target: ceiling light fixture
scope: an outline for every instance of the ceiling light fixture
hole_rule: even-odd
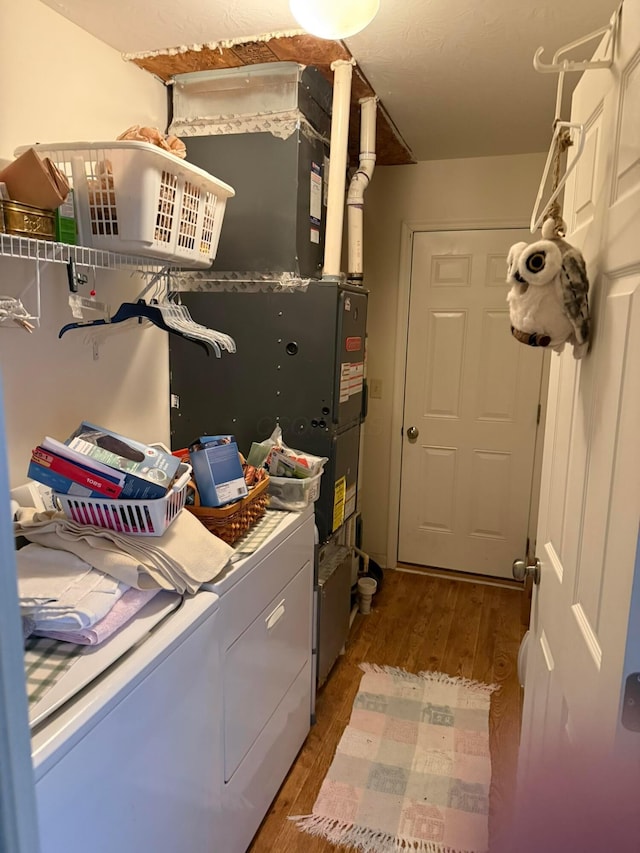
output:
[[[372,21],[379,9],[380,0],[290,0],[290,10],[302,28],[311,34],[321,38],[334,40],[348,37],[360,32]]]

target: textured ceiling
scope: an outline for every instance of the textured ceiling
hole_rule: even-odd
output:
[[[316,67],[332,84],[334,75],[331,66],[334,61],[352,61],[352,56],[343,42],[326,40],[305,33],[289,36],[279,35],[256,41],[235,41],[229,46],[208,46],[148,55],[138,55],[131,61],[165,81],[171,80],[175,75],[188,72],[242,67],[259,63],[282,62],[294,62]],[[378,103],[376,127],[376,156],[378,165],[403,165],[415,162],[413,154],[390,118],[383,104]],[[351,165],[357,165],[359,157],[360,115],[360,99],[371,97],[375,92],[357,65],[353,68],[351,87],[351,105],[349,125],[349,157]]]
[[[417,160],[438,159],[540,151],[548,149],[555,101],[556,75],[540,74],[533,69],[532,59],[537,47],[544,47],[543,61],[549,61],[558,48],[607,24],[620,0],[401,0],[381,0],[380,12],[367,30],[344,41]],[[47,5],[123,53],[134,54],[234,40],[254,41],[253,37],[269,34],[290,36],[297,26],[284,0],[156,0],[43,0]],[[577,52],[576,57],[585,58],[592,54],[596,41]],[[579,75],[568,75],[566,89],[571,89]]]

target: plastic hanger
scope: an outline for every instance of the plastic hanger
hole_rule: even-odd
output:
[[[167,267],[154,275],[138,297],[138,300],[151,291],[149,302],[160,310],[166,325],[187,337],[193,339],[201,340],[212,347],[217,357],[221,358],[221,350],[234,353],[236,349],[234,340],[229,336],[195,322],[189,313],[188,308],[180,303],[176,293],[171,294],[170,287],[170,269]]]
[[[535,70],[541,73],[551,73],[581,71],[596,68],[610,68],[613,58],[613,37],[621,7],[619,7],[611,18],[609,24],[578,39],[558,49],[554,55],[551,63],[544,64],[540,59],[541,55],[544,51],[544,47],[538,48],[533,59],[533,63]],[[605,34],[608,36],[605,51],[605,58],[598,60],[578,61],[559,58],[564,54],[592,40]]]
[[[213,349],[217,357],[221,358],[221,350],[214,331],[194,322],[185,307],[186,314],[177,311],[177,306],[167,302],[159,301],[154,300],[152,304],[158,307],[162,314],[164,320],[169,327],[189,338],[202,341],[210,345]]]
[[[586,35],[558,49],[554,55],[551,64],[544,64],[539,60],[544,48],[540,47],[534,55],[533,63],[535,70],[541,73],[559,73],[555,108],[554,131],[551,143],[530,221],[530,230],[532,234],[539,228],[546,217],[549,208],[561,192],[569,176],[577,164],[584,149],[585,139],[585,129],[583,124],[560,120],[564,79],[565,73],[597,68],[610,68],[613,60],[614,35],[622,6],[621,4],[612,16],[608,25]],[[545,205],[540,207],[543,193],[555,155],[559,135],[565,128],[576,132],[572,136],[572,143],[575,147],[574,154],[564,174]],[[579,61],[561,59],[562,55],[585,43],[604,35],[608,36],[604,48],[605,58],[599,60]]]
[[[120,323],[132,319],[147,319],[155,326],[167,332],[190,340],[202,347],[209,356],[209,350],[207,344],[211,342],[187,333],[167,324],[161,308],[156,305],[149,305],[142,298],[134,303],[122,303],[115,314],[109,318],[85,322],[81,321],[67,324],[61,328],[58,335],[60,339],[66,332],[75,329],[85,329],[100,326],[107,326]]]
[[[234,339],[228,335],[219,331],[211,329],[195,322],[192,318],[187,307],[177,300],[177,296],[174,292],[173,297],[170,293],[167,301],[158,303],[171,312],[171,316],[177,322],[187,331],[190,329],[196,330],[213,343],[218,345],[222,349],[231,353],[236,353],[236,347]]]

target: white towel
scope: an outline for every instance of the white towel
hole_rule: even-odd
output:
[[[129,588],[106,616],[91,628],[78,631],[68,631],[64,632],[56,630],[37,632],[43,636],[76,644],[93,645],[99,645],[126,624],[157,594],[160,590],[140,590]]]
[[[216,577],[228,563],[234,552],[233,548],[212,534],[187,510],[182,510],[162,537],[136,537],[89,525],[79,525],[60,513],[39,513],[32,508],[22,508],[14,525],[14,534],[24,536],[29,540],[53,548],[70,551],[100,569],[129,585],[141,589],[159,587],[192,593],[196,592],[203,583]]]
[[[29,612],[37,630],[77,630],[91,627],[105,616],[129,587],[93,567],[75,555],[65,551],[53,550],[34,543],[19,550],[16,554],[18,573],[18,585],[23,615]],[[40,596],[51,595],[51,600],[38,600],[36,593]]]
[[[89,563],[74,555],[46,548],[38,544],[30,544],[16,551],[18,593],[21,600],[27,601],[47,598],[57,600],[72,586],[80,584],[81,588],[83,583],[90,575],[92,567]],[[97,585],[99,577],[91,576],[90,581]],[[114,581],[113,589],[118,585]]]
[[[55,549],[67,554],[74,553],[80,557],[89,559],[107,574],[133,587],[140,589],[161,589],[174,590],[172,584],[153,568],[141,564],[141,562],[123,551],[112,551],[113,545],[106,540],[95,538],[93,545],[81,540],[75,541],[69,541],[62,538],[55,531],[30,533],[28,538],[34,537],[41,544],[50,549]]]
[[[45,606],[32,613],[31,617],[35,624],[34,630],[39,630],[75,631],[90,628],[107,616],[121,597],[130,587],[123,583],[115,582],[115,589],[111,588],[115,580],[94,569],[93,573],[101,579],[100,583],[94,588],[79,596],[76,590],[72,589],[56,602]]]
[[[56,602],[56,598],[44,597],[25,597],[23,596],[19,598],[19,604],[22,616],[28,615],[30,611],[31,611],[52,602]]]

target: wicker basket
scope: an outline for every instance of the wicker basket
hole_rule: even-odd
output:
[[[209,531],[220,538],[228,544],[232,545],[248,532],[251,528],[265,513],[269,500],[268,490],[269,478],[266,477],[251,489],[247,497],[222,507],[207,507],[200,504],[198,491],[194,483],[194,504],[185,506],[187,510],[194,514]]]

